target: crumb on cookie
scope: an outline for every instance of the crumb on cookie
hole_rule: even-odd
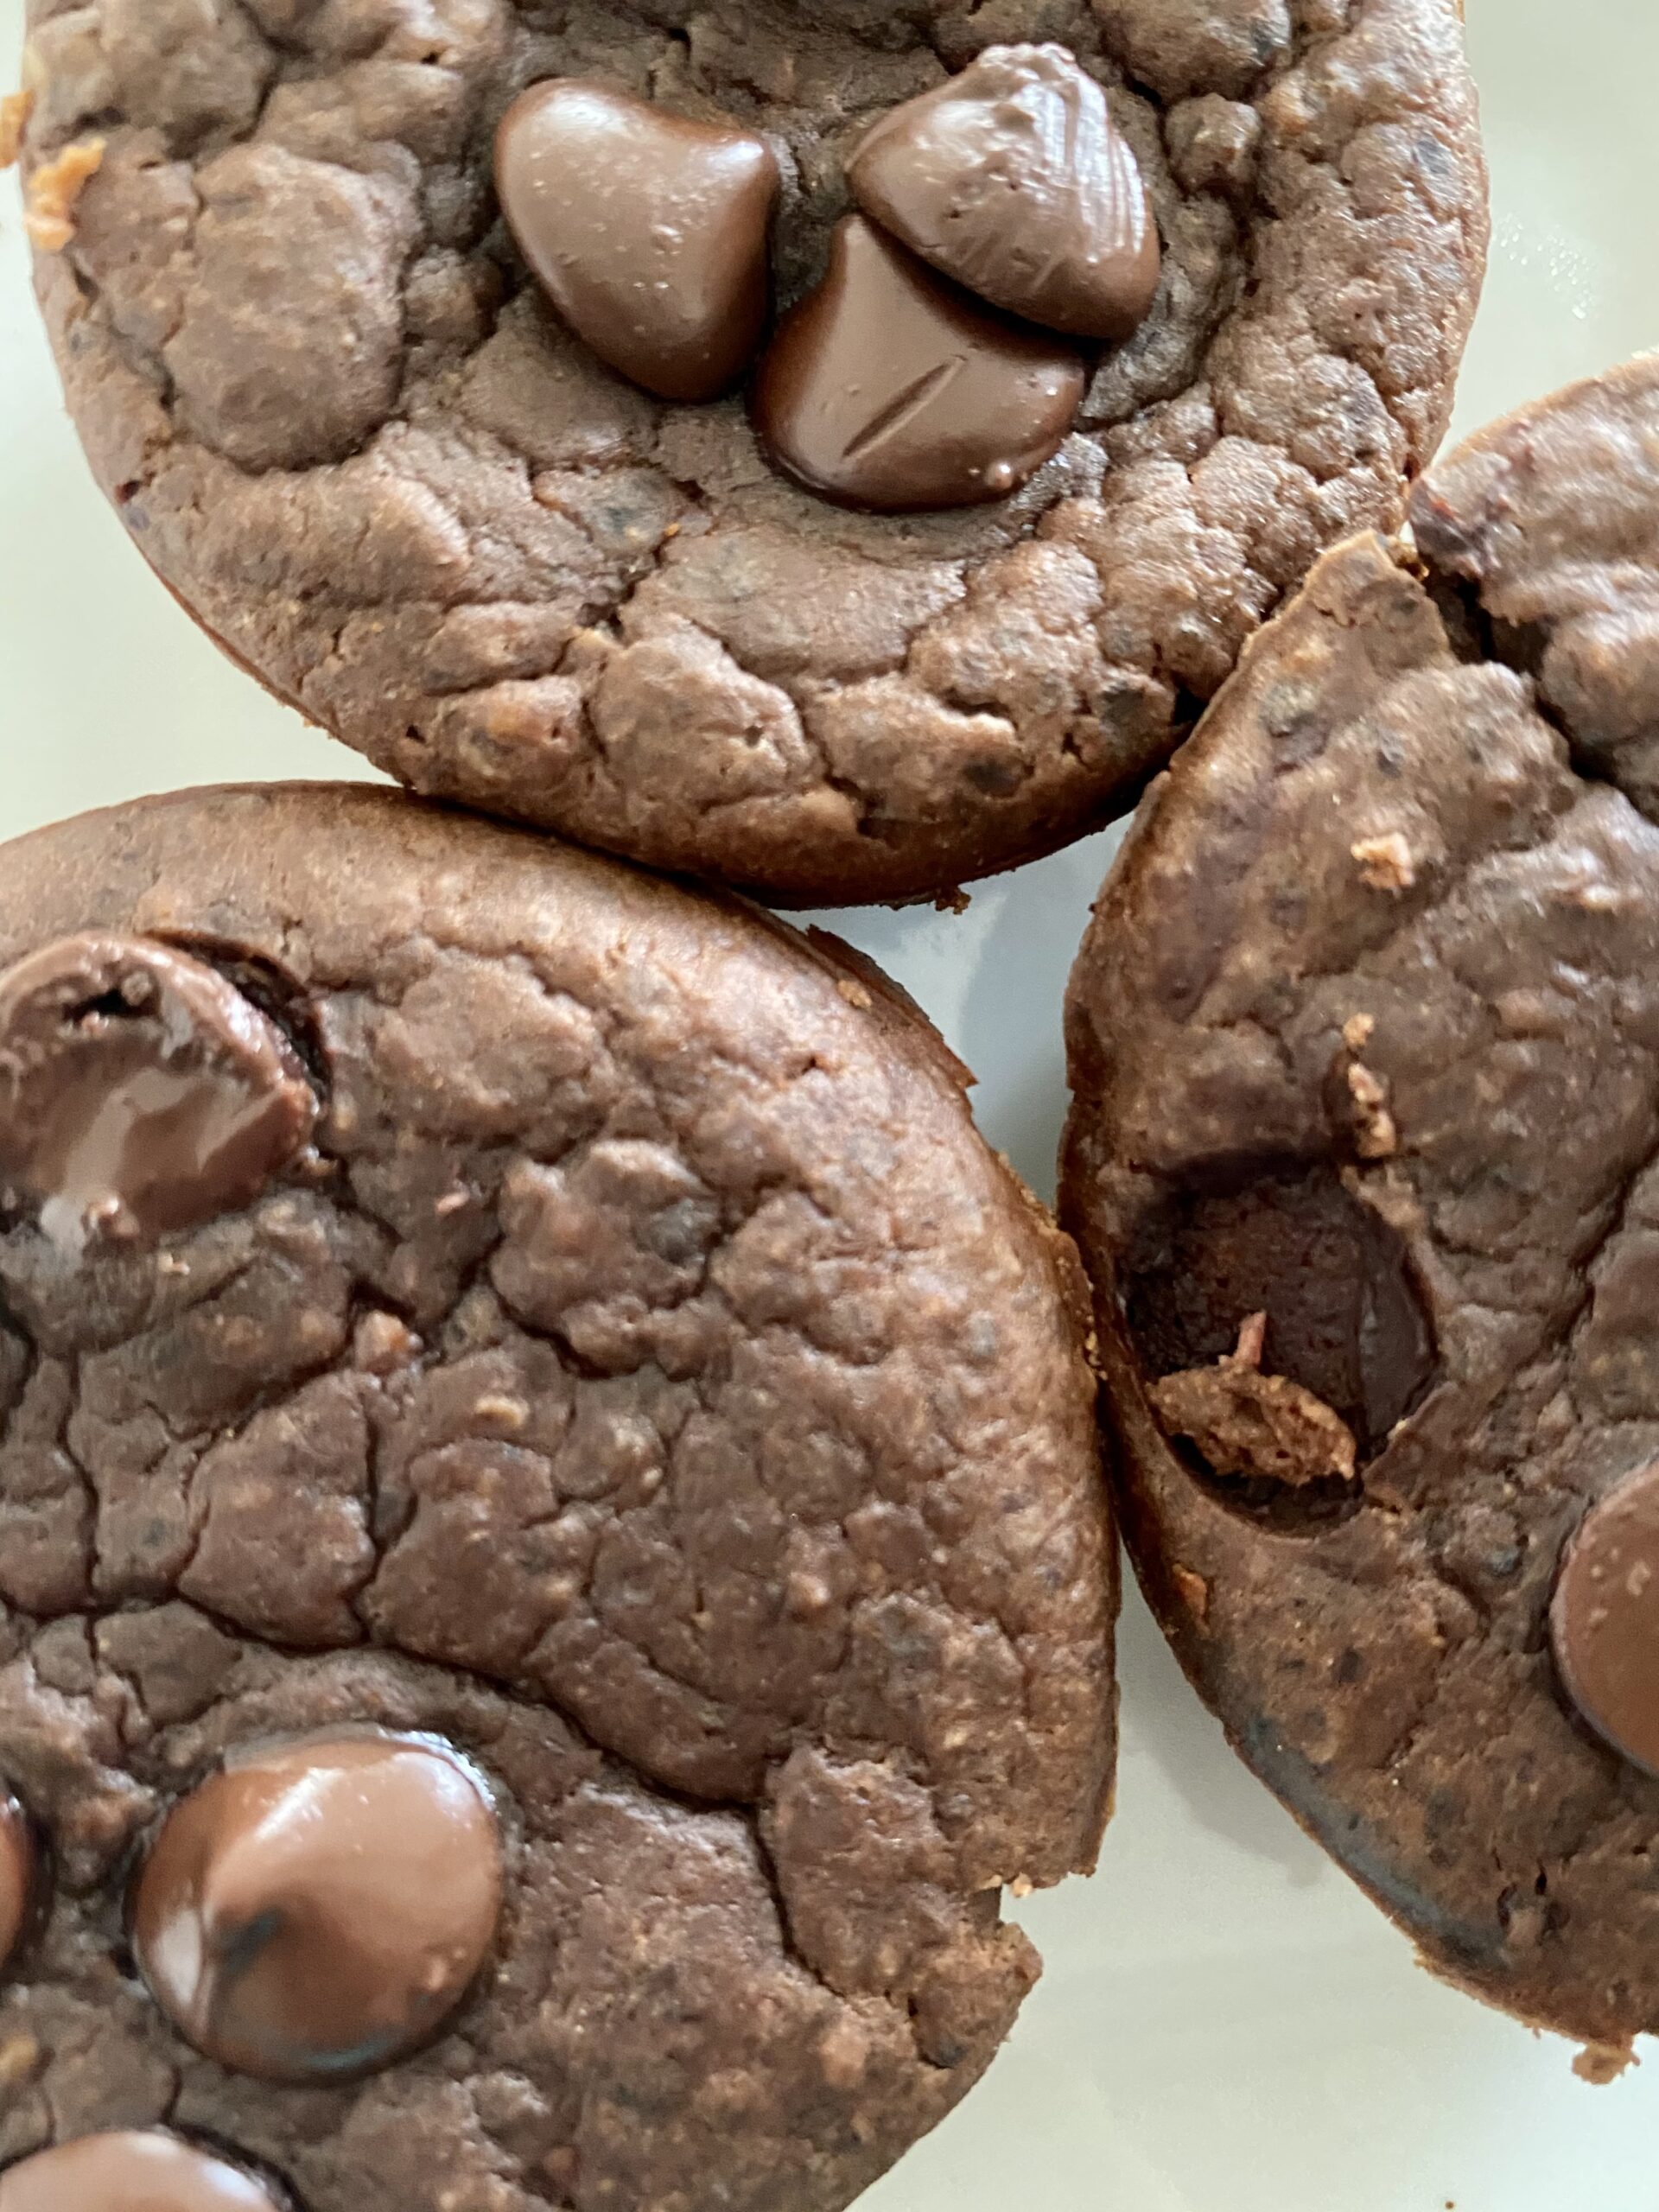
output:
[[[1387,1106],[1388,1091],[1383,1083],[1370,1068],[1357,1061],[1347,1070],[1347,1086],[1355,1108],[1356,1149],[1361,1160],[1376,1160],[1392,1157],[1398,1148],[1397,1127]]]
[[[1172,1577],[1176,1589],[1189,1612],[1201,1623],[1208,1618],[1210,1586],[1206,1580],[1190,1568],[1177,1564],[1172,1570]]]
[[[1619,2044],[1592,2043],[1581,2049],[1573,2061],[1573,2071],[1579,2079],[1593,2086],[1605,2087],[1619,2078],[1627,2069],[1640,2063],[1630,2041]]]
[[[1353,1433],[1332,1408],[1291,1378],[1262,1372],[1267,1321],[1266,1313],[1255,1313],[1243,1322],[1236,1349],[1210,1366],[1173,1373],[1154,1383],[1148,1395],[1166,1433],[1191,1441],[1216,1475],[1275,1480],[1296,1487],[1333,1478],[1350,1482],[1356,1473],[1357,1450]]]
[[[1402,833],[1397,831],[1359,840],[1350,848],[1352,858],[1358,863],[1364,880],[1371,887],[1397,895],[1412,887],[1416,880],[1416,869],[1410,845]]]
[[[34,90],[26,88],[0,98],[0,172],[16,164],[21,153],[23,136],[33,111],[36,97]]]
[[[28,181],[24,229],[35,247],[45,253],[60,253],[72,242],[76,232],[75,210],[82,191],[102,165],[107,143],[100,137],[67,144],[56,156],[36,169]]]

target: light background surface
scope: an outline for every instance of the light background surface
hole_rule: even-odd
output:
[[[1567,2045],[1532,2035],[1442,1987],[1228,1752],[1131,1596],[1122,1637],[1124,1733],[1119,1808],[1096,1879],[1020,1907],[1048,1970],[992,2076],[953,2119],[864,2201],[870,2212],[1659,2212],[1659,2058],[1600,2091],[1575,2081]],[[29,299],[14,191],[0,190],[0,836],[126,796],[198,781],[361,776],[363,764],[301,723],[223,660],[149,575],[85,474]],[[1497,217],[1493,268],[1461,391],[1460,428],[1659,341],[1659,0],[1467,0],[1470,41],[1483,94]],[[976,893],[965,916],[868,912],[833,920],[917,995],[980,1077],[976,1109],[988,1135],[1046,1193],[1065,1103],[1059,1011],[1065,972],[1112,847],[1108,836]],[[22,34],[22,0],[0,0],[0,79],[10,81]]]

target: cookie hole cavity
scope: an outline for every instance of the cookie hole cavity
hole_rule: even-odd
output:
[[[1126,1243],[1121,1305],[1155,1408],[1179,1459],[1235,1505],[1278,1527],[1315,1526],[1354,1509],[1362,1497],[1361,1472],[1430,1389],[1437,1371],[1434,1340],[1402,1239],[1345,1187],[1333,1166],[1274,1156],[1246,1156],[1206,1163],[1171,1187],[1144,1213]]]

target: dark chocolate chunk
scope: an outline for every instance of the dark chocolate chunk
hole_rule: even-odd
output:
[[[739,129],[669,114],[606,84],[570,78],[534,86],[509,108],[497,135],[494,172],[503,211],[524,257],[560,314],[604,362],[651,391],[674,401],[712,400],[741,378],[759,347],[769,303],[768,231],[781,184],[776,157],[764,140]]]
[[[3,1974],[29,1924],[40,1885],[40,1858],[30,1823],[16,1801],[0,1789],[0,1974]]]
[[[992,48],[956,78],[894,111],[868,132],[849,163],[849,182],[864,211],[944,274],[1011,313],[1076,336],[1121,342],[1143,321],[1159,288],[1162,252],[1135,154],[1117,130],[1101,87],[1058,45]]]
[[[1266,1313],[1265,1366],[1299,1385],[1335,1412],[1369,1455],[1421,1395],[1434,1368],[1432,1337],[1396,1235],[1329,1169],[1269,1162],[1224,1171],[1213,1188],[1180,1191],[1142,1224],[1126,1266],[1126,1315],[1147,1364],[1160,1377],[1205,1367],[1234,1351],[1243,1323],[1255,1313]]]
[[[1549,1614],[1558,1674],[1577,1708],[1599,1735],[1625,1758],[1650,1774],[1659,1775],[1659,1461],[1632,1475],[1589,1510],[1566,1548]]]
[[[214,969],[171,948],[143,940],[90,933],[54,943],[0,976],[0,1182],[40,1206],[42,1226],[54,1239],[77,1249],[91,1236],[154,1239],[194,1227],[250,1203],[308,1143],[318,1103],[291,1045],[275,1024]]]
[[[286,2212],[282,2199],[254,2176],[163,2131],[132,2130],[89,2135],[27,2158],[0,2174],[0,2212]]]
[[[454,2011],[490,1955],[502,1903],[502,1851],[495,1809],[473,1770],[442,1744],[364,1731],[317,1737],[238,1758],[182,1802],[166,1820],[136,1884],[131,1919],[135,1955],[156,1999],[194,2046],[224,2066],[264,2079],[297,2082],[349,2078],[388,2064],[428,2041]]]
[[[1060,342],[1002,323],[859,216],[838,226],[825,280],[787,319],[762,363],[754,410],[761,435],[779,462],[810,488],[850,505],[893,513],[963,506],[1001,499],[1021,486],[1060,448],[1083,397],[1085,378],[1078,356]]]

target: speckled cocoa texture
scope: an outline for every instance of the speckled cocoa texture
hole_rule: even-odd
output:
[[[0,1768],[53,1840],[51,1924],[0,1999],[0,2162],[91,2130],[168,2120],[269,2164],[309,2212],[827,2212],[842,2206],[957,2101],[992,2056],[1038,1971],[1031,1946],[998,1917],[1002,1884],[1053,1881],[1093,1859],[1109,1782],[1114,1569],[1070,1249],[976,1135],[948,1056],[896,1002],[777,926],[562,849],[378,792],[196,794],[95,817],[6,849],[0,963],[84,926],[182,938],[258,988],[326,1083],[318,1160],[243,1212],[154,1250],[67,1262],[22,1218],[0,1232]],[[273,2089],[194,2057],[137,1984],[122,1942],[124,1876],[156,1815],[235,1745],[347,1720],[436,1732],[470,1754],[502,1794],[510,1848],[507,1913],[486,1979],[435,2048],[347,2088]]]
[[[1148,797],[1080,958],[1069,1009],[1076,1103],[1065,1165],[1067,1211],[1093,1267],[1130,1541],[1147,1592],[1183,1662],[1245,1758],[1448,1975],[1529,2020],[1616,2050],[1659,2024],[1659,1789],[1573,1718],[1550,1660],[1546,1614],[1562,1547],[1589,1505],[1659,1452],[1659,359],[1532,407],[1459,451],[1418,489],[1412,512],[1419,552],[1366,536],[1328,556],[1296,604],[1258,640],[1186,753]],[[1178,1315],[1160,1274],[1179,1218],[1189,1286],[1212,1263],[1268,1315],[1264,1366],[1332,1401],[1342,1315],[1354,1315],[1361,1380],[1347,1388],[1360,1465],[1351,1484],[1224,1480],[1160,1430],[1148,1388],[1168,1370],[1218,1359],[1236,1313]],[[1249,1282],[1239,1223],[1270,1198],[1278,1220]]]
[[[1455,0],[31,0],[29,164],[91,133],[110,141],[67,254],[39,263],[40,289],[73,409],[98,474],[151,563],[208,629],[279,693],[406,782],[645,860],[812,904],[928,895],[1056,847],[1119,811],[1185,733],[1256,626],[1332,540],[1398,517],[1402,483],[1435,449],[1484,259],[1485,181]],[[1019,498],[990,510],[904,520],[849,516],[785,482],[760,456],[742,404],[666,408],[609,375],[543,306],[505,234],[488,177],[493,127],[520,87],[558,73],[598,74],[689,115],[729,114],[771,135],[786,175],[776,269],[783,303],[814,282],[846,196],[842,164],[863,126],[995,41],[1060,40],[1100,76],[1143,169],[1166,248],[1164,291],[1143,329],[1094,377],[1076,435]]]

